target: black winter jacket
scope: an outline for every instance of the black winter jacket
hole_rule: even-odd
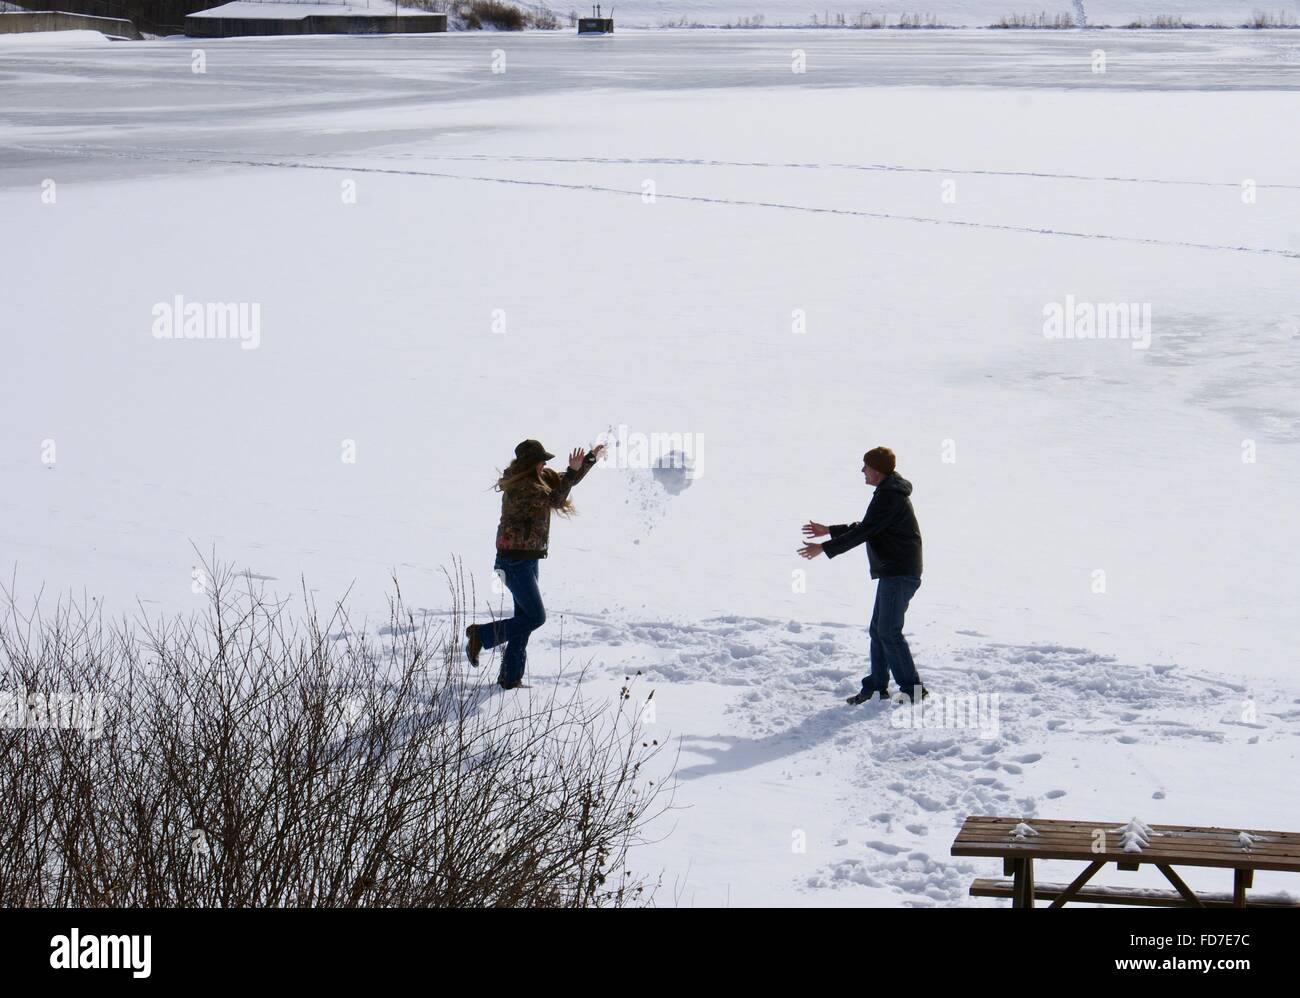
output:
[[[909,498],[912,491],[912,484],[894,472],[880,482],[861,521],[852,524],[829,526],[830,540],[823,543],[823,552],[831,558],[866,542],[871,578],[906,576],[920,578],[922,571],[922,540],[918,523]]]

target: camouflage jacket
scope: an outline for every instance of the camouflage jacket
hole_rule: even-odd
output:
[[[497,552],[505,557],[526,559],[547,557],[551,512],[565,503],[573,486],[582,480],[595,463],[594,455],[588,454],[578,472],[566,467],[557,485],[548,492],[539,482],[531,478],[502,493],[500,522],[496,539]]]

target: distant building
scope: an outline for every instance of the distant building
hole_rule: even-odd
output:
[[[339,2],[308,3],[294,2],[282,3],[237,0],[185,16],[185,35],[193,37],[226,37],[259,35],[436,33],[447,31],[447,14],[408,9],[396,14],[379,5],[373,8],[355,3]]]
[[[611,16],[607,17],[602,16],[601,7],[598,3],[593,8],[593,16],[578,19],[577,31],[579,35],[595,35],[610,34],[614,32],[614,22],[611,10]]]

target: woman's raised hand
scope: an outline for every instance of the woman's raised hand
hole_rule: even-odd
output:
[[[569,457],[568,466],[571,470],[576,471],[580,470],[585,456],[585,451],[580,448],[574,448]]]

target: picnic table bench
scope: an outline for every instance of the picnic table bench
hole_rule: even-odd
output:
[[[1300,901],[1286,895],[1248,896],[1255,870],[1300,872],[1300,833],[1191,826],[1034,819],[975,815],[966,818],[950,850],[953,856],[1002,857],[1004,878],[975,879],[970,889],[971,896],[1011,898],[1012,907],[1034,907],[1036,899],[1049,901],[1052,909],[1070,902],[1179,907],[1300,907]],[[1143,864],[1157,866],[1174,890],[1087,886],[1093,876],[1112,861],[1120,870],[1135,871]],[[1232,892],[1193,892],[1176,871],[1175,866],[1232,869]],[[1076,860],[1087,865],[1070,884],[1035,883],[1034,860]]]

